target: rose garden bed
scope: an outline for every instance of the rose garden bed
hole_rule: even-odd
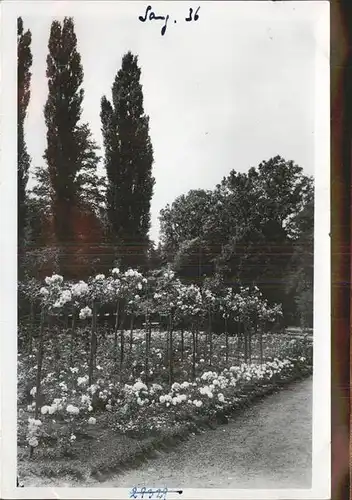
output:
[[[242,408],[298,379],[306,377],[312,373],[312,345],[310,341],[288,340],[283,336],[268,335],[265,339],[267,348],[265,362],[261,365],[257,358],[250,365],[230,357],[227,368],[220,355],[223,339],[220,335],[214,342],[214,355],[217,360],[217,368],[197,364],[197,376],[194,382],[186,379],[187,370],[180,371],[179,382],[175,382],[170,389],[155,365],[155,379],[147,388],[134,371],[132,380],[128,377],[129,384],[122,384],[108,376],[109,366],[102,362],[101,377],[89,388],[83,374],[86,368],[83,363],[78,371],[71,367],[62,377],[50,376],[49,364],[44,368],[43,403],[38,425],[33,424],[33,405],[24,405],[23,396],[25,391],[20,381],[19,413],[18,420],[18,475],[26,484],[26,478],[35,476],[64,479],[88,483],[90,478],[102,480],[108,475],[137,465],[147,457],[157,453],[158,449],[173,447],[192,433],[198,433],[225,423]],[[38,441],[31,458],[28,438],[28,428],[32,429],[32,440]],[[26,361],[19,359],[19,370],[23,372]],[[189,355],[186,343],[184,357],[185,366]],[[153,350],[158,360],[158,345],[156,340]],[[137,334],[135,352],[139,352]]]

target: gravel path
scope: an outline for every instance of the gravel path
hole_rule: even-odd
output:
[[[208,488],[229,488],[233,489],[250,488],[311,488],[311,448],[312,404],[312,378],[293,384],[277,393],[266,398],[242,412],[227,425],[220,426],[214,431],[209,430],[182,443],[171,451],[159,453],[157,458],[150,459],[137,469],[129,471],[102,483],[90,484],[89,486],[129,488],[133,486],[159,487]]]

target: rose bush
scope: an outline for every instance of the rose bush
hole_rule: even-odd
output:
[[[19,419],[20,436],[24,436],[28,445],[34,450],[52,439],[65,454],[72,453],[79,436],[100,425],[107,425],[122,433],[158,432],[162,427],[192,420],[195,415],[210,416],[220,410],[226,410],[242,395],[258,386],[283,380],[310,367],[312,360],[312,347],[309,341],[288,341],[282,337],[260,332],[260,337],[254,335],[256,329],[266,322],[272,322],[282,314],[281,305],[269,305],[257,287],[234,290],[230,288],[217,288],[206,282],[202,288],[194,284],[183,284],[170,269],[145,277],[138,271],[129,268],[125,273],[114,267],[110,276],[98,275],[85,282],[67,282],[59,275],[48,276],[40,286],[33,286],[33,299],[45,314],[41,319],[41,336],[33,335],[33,352],[18,355],[19,406],[22,413]],[[211,328],[211,316],[218,313],[226,320],[241,321],[254,332],[251,341],[251,363],[247,363],[236,337],[229,336],[225,322],[225,333],[209,337],[211,330],[205,335],[200,328],[205,324]],[[145,318],[150,334],[136,328],[127,351],[123,351],[124,330],[120,315]],[[98,311],[109,305],[116,311],[114,327],[103,327],[97,323]],[[168,318],[169,324],[166,333],[151,329],[150,319],[151,315]],[[44,347],[40,366],[41,376],[39,387],[36,375],[40,340]],[[19,335],[27,334],[27,326],[20,326]],[[117,352],[120,356],[120,366],[116,364]],[[117,342],[118,328],[120,332],[120,347]]]

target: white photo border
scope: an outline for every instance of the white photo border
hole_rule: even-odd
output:
[[[59,498],[66,499],[91,498],[120,499],[129,498],[130,489],[108,488],[16,488],[17,448],[16,434],[17,410],[17,204],[17,156],[16,152],[17,134],[17,17],[35,14],[39,16],[76,15],[84,9],[86,15],[96,15],[94,10],[98,9],[100,18],[110,14],[116,2],[94,1],[5,1],[1,2],[1,88],[1,131],[0,138],[3,173],[0,184],[1,244],[0,294],[1,342],[1,412],[0,417],[1,439],[1,497],[6,498],[32,499],[37,498]],[[315,192],[314,277],[314,354],[313,387],[313,468],[311,489],[283,490],[184,489],[181,499],[210,499],[214,498],[233,499],[329,499],[331,490],[331,405],[330,390],[331,384],[330,335],[330,229],[330,5],[328,1],[308,1],[280,1],[280,8],[292,8],[297,4],[316,4],[318,12],[315,33],[317,49],[316,54],[315,104],[316,114],[314,141],[315,145]],[[130,9],[132,3],[145,8],[145,2],[127,2]],[[218,1],[219,8],[226,2]],[[249,4],[245,1],[237,4]]]

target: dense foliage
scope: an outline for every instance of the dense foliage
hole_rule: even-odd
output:
[[[76,272],[71,259],[78,236],[75,223],[78,215],[84,210],[93,214],[98,209],[96,201],[100,204],[98,185],[96,178],[96,168],[99,159],[96,154],[97,147],[91,136],[88,124],[80,124],[84,92],[82,87],[83,79],[83,71],[80,54],[77,49],[77,40],[74,30],[74,23],[72,18],[65,18],[62,24],[57,21],[52,22],[49,41],[49,54],[47,58],[47,73],[49,93],[44,112],[47,129],[47,146],[44,156],[47,163],[48,173],[52,195],[51,205],[54,242],[60,250],[59,257],[59,269],[67,276],[75,276]]]
[[[229,283],[238,280],[245,286],[256,282],[270,302],[281,301],[287,318],[292,322],[301,309],[295,305],[304,301],[302,294],[312,292],[314,203],[312,179],[303,174],[302,168],[277,156],[244,173],[231,172],[213,191],[195,190],[181,196],[163,210],[160,214],[162,250],[166,258],[183,277],[210,275],[220,272]]]
[[[108,180],[107,187],[107,211],[110,239],[113,244],[119,247],[120,261],[129,265],[144,265],[149,245],[148,233],[150,228],[150,204],[153,191],[154,179],[152,175],[153,151],[149,134],[149,118],[144,112],[142,87],[140,81],[141,71],[138,65],[138,58],[129,52],[122,58],[122,67],[118,72],[112,87],[112,103],[104,96],[101,101],[101,118],[105,149],[105,166]]]
[[[47,166],[35,167],[36,184],[27,197],[24,191],[28,176],[29,160],[24,141],[23,124],[29,93],[31,55],[30,50],[30,32],[23,33],[22,20],[18,24],[19,104],[19,230],[23,236],[25,213],[28,223],[20,265],[28,277],[41,278],[56,271],[69,279],[87,279],[91,274],[105,273],[116,263],[124,270],[131,266],[144,272],[168,264],[180,278],[201,286],[206,277],[214,279],[219,275],[228,287],[237,284],[247,287],[257,284],[270,304],[282,302],[286,324],[312,325],[314,197],[312,178],[305,176],[301,167],[278,156],[271,158],[245,173],[233,170],[212,190],[197,189],[180,196],[160,212],[161,239],[157,249],[149,239],[151,197],[155,180],[152,175],[153,150],[149,133],[149,119],[144,110],[140,68],[137,57],[130,52],[125,54],[111,89],[111,100],[104,96],[101,101],[100,113],[104,146],[104,161],[106,179],[96,174],[100,158],[88,124],[81,124],[83,71],[72,18],[65,18],[63,22],[53,21],[48,45],[47,74],[49,93],[44,112],[47,129],[47,148],[44,156]]]
[[[26,188],[29,176],[30,160],[25,140],[24,127],[25,120],[30,97],[30,88],[31,74],[30,69],[32,64],[31,41],[31,31],[24,31],[22,18],[19,17],[17,21],[17,55],[18,59],[17,70],[17,160],[18,182],[18,241],[20,253],[22,252],[26,225],[27,211],[27,203]]]

